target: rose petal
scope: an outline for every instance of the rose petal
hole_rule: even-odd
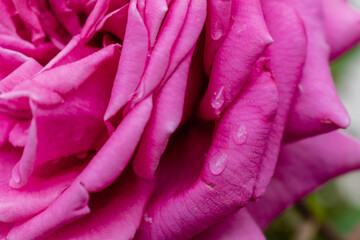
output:
[[[276,164],[284,130],[292,102],[294,98],[301,75],[306,56],[307,37],[305,31],[302,21],[295,10],[289,6],[280,2],[268,0],[262,3],[265,19],[271,35],[274,39],[274,43],[269,46],[266,52],[266,56],[270,59],[266,66],[272,71],[279,93],[279,105],[272,129],[269,136],[270,140],[264,151],[262,162],[253,195],[253,199],[257,199],[263,194],[273,175]]]
[[[5,239],[8,233],[13,225],[13,224],[4,223],[0,223],[0,237],[1,239]]]
[[[49,0],[49,2],[50,6],[59,22],[62,24],[67,31],[69,33],[72,35],[76,35],[80,33],[82,27],[79,19],[77,14],[73,9],[69,7],[66,0]]]
[[[144,209],[153,189],[153,183],[148,181],[143,180],[137,177],[130,171],[125,171],[115,183],[105,190],[99,193],[91,195],[91,199],[89,203],[91,213],[83,218],[66,226],[47,238],[48,240],[67,239],[86,239],[90,240],[94,239],[132,239],[143,218],[143,213]]]
[[[195,237],[191,239],[194,240],[236,240],[240,239],[253,240],[264,240],[266,239],[261,230],[257,224],[253,219],[246,209],[242,209],[235,214],[234,214],[220,221],[216,224]]]
[[[127,17],[129,6],[129,4],[125,4],[125,5],[118,9],[110,13],[104,17],[103,21],[104,22],[99,25],[99,27],[102,26],[102,30],[109,32],[113,34],[117,37],[122,40],[124,40],[125,32],[127,24]]]
[[[139,104],[126,116],[112,136],[67,190],[54,201],[45,211],[25,222],[13,228],[8,235],[8,239],[20,239],[24,240],[31,239],[38,237],[45,237],[63,226],[84,216],[90,212],[88,205],[89,197],[89,193],[97,192],[103,190],[116,180],[127,165],[140,139],[143,130],[150,115],[152,104],[151,96]]]
[[[7,49],[1,48],[0,46],[0,80],[1,80],[7,76],[17,68],[29,59],[28,57],[18,52]]]
[[[217,51],[223,40],[227,35],[230,24],[231,8],[231,0],[224,1],[214,0],[209,0],[208,3],[207,17],[205,27],[206,36],[205,39],[205,46],[203,62],[204,62],[204,70],[209,77],[211,71],[215,55],[216,55]]]
[[[133,162],[133,166],[135,173],[139,176],[146,178],[152,178],[156,170],[161,157],[164,152],[170,137],[179,125],[182,117],[187,80],[192,55],[192,51],[183,62],[179,66],[176,71],[172,74],[170,78],[162,88],[156,98],[153,111],[150,119],[145,129],[138,149]]]
[[[261,227],[264,228],[282,211],[289,206],[299,200],[322,184],[334,177],[352,170],[360,168],[360,141],[339,132],[329,133],[310,138],[293,143],[287,144],[282,147],[279,158],[278,166],[271,182],[264,196],[258,202],[250,204],[248,208],[250,212]]]
[[[80,35],[84,42],[88,41],[91,38],[95,35],[98,26],[101,22],[108,10],[109,6],[110,0],[97,0],[95,5],[89,16],[88,16],[81,32]]]
[[[41,73],[32,80],[30,80],[28,90],[30,94],[35,94],[37,98],[32,97],[37,103],[30,101],[32,119],[26,144],[23,155],[18,164],[14,167],[13,176],[10,185],[17,188],[22,187],[27,181],[33,170],[36,166],[48,161],[80,152],[99,148],[107,136],[106,127],[103,121],[103,117],[110,95],[110,90],[117,66],[113,63],[118,61],[119,53],[116,45],[106,48],[72,64],[66,64],[61,66]],[[65,101],[54,99],[57,105],[49,107],[41,105],[42,103],[49,104],[51,95],[57,92],[63,94]],[[17,97],[15,90],[19,90],[21,86],[25,86],[25,82],[6,95]],[[37,84],[41,84],[39,89],[34,92],[34,88]],[[56,81],[46,81],[49,79],[56,79]],[[98,91],[100,85],[103,91]],[[78,87],[77,91],[70,91]]]
[[[22,53],[27,56],[31,57],[37,60],[39,63],[44,64],[48,62],[50,60],[57,54],[59,50],[51,43],[40,43],[36,45],[36,46],[24,40],[17,36],[12,36],[8,34],[0,34],[0,47],[1,47]]]
[[[210,81],[206,92],[199,106],[200,115],[205,119],[214,119],[218,118],[223,110],[230,104],[231,104],[238,95],[243,85],[248,78],[257,60],[263,53],[269,44],[273,41],[268,31],[263,15],[260,0],[251,1],[243,0],[232,0],[231,13],[232,18],[227,34],[217,52],[215,56],[210,75]]]
[[[112,135],[78,178],[85,186],[89,192],[94,192],[101,191],[115,181],[128,164],[139,142],[145,126],[149,119],[152,109],[152,97],[150,96],[142,102],[129,113],[120,124]]]
[[[332,60],[338,57],[355,45],[360,39],[360,14],[356,9],[352,8],[348,0],[322,0],[323,4],[326,36],[331,49],[330,57]]]
[[[71,184],[83,167],[83,164],[74,164],[74,159],[67,159],[63,161],[65,163],[49,163],[49,165],[43,167],[42,174],[41,172],[37,172],[24,188],[19,191],[12,188],[7,184],[11,176],[12,168],[21,156],[21,152],[20,149],[16,149],[7,145],[0,148],[0,168],[2,173],[0,176],[0,222],[15,222],[22,221],[44,210],[48,206],[62,193],[65,188]],[[68,162],[73,163],[69,166]]]
[[[172,75],[174,71],[179,65],[186,57],[189,53],[195,46],[198,39],[203,28],[206,17],[206,0],[198,0],[196,1],[190,1],[189,8],[181,30],[178,36],[178,38],[175,42],[173,47],[171,51],[170,61],[165,75],[166,76],[162,79],[166,81]]]
[[[144,20],[146,24],[148,31],[149,34],[150,46],[153,47],[157,37],[157,35],[159,31],[164,18],[168,10],[168,5],[166,1],[167,0],[147,0],[145,4],[145,16],[144,14],[145,19]]]
[[[181,169],[186,172],[190,168],[198,169],[195,159],[203,156],[199,149],[193,151],[194,147],[204,149],[196,144],[192,149],[181,148],[182,152],[178,152],[179,144],[171,157],[171,166],[159,171],[159,176],[163,175],[164,179],[159,178],[159,182],[166,181],[165,185],[172,183],[170,190],[166,189],[157,193],[158,197],[153,200],[148,209],[147,215],[154,220],[152,224],[144,222],[136,239],[165,239],[188,238],[193,236],[216,222],[219,218],[224,217],[243,206],[251,197],[262,154],[262,150],[267,142],[273,119],[276,113],[277,101],[277,90],[270,73],[263,69],[263,61],[260,61],[247,87],[243,89],[243,93],[221,119],[215,131],[213,141],[208,153],[200,176],[196,175],[197,171],[193,170],[188,173],[177,173]],[[178,182],[174,184],[171,180],[175,177]],[[190,166],[181,166],[187,162]],[[194,138],[189,138],[189,141],[194,141]]]
[[[30,58],[24,62],[6,77],[0,81],[0,93],[3,93],[11,91],[16,86],[21,83],[30,78],[42,69],[42,65],[41,65],[35,60],[31,58]]]
[[[183,26],[189,7],[190,0],[179,0],[172,3],[163,24],[154,47],[151,53],[150,52],[148,63],[142,77],[135,96],[133,97],[132,104],[134,104],[140,101],[151,93],[161,82],[165,74],[169,64],[171,55],[172,53],[172,49]]]
[[[143,21],[137,9],[136,0],[131,0],[128,12],[128,19],[122,51],[116,76],[114,80],[110,101],[104,117],[105,120],[108,120],[116,114],[125,104],[129,100],[130,100],[141,78],[146,63],[148,48],[148,34]]]
[[[331,75],[329,64],[329,52],[330,50],[325,38],[324,26],[322,16],[322,7],[321,0],[304,0],[302,1],[292,0],[285,1],[296,8],[304,22],[308,38],[308,52],[302,76],[286,128],[285,136],[284,137],[285,141],[289,141],[307,137],[326,132],[339,128],[346,128],[350,123],[350,118],[340,100],[337,94]]]
[[[41,25],[41,23],[36,13],[32,9],[32,7],[36,9],[34,1],[30,2],[29,2],[25,0],[14,0],[12,1],[15,7],[18,14],[24,23],[31,31],[31,39],[32,43],[36,44],[40,42],[44,42],[46,35]]]

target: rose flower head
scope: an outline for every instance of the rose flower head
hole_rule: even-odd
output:
[[[360,142],[337,129],[349,127],[350,119],[338,96],[331,76],[329,61],[338,58],[360,40],[360,15],[344,0],[70,0],[1,0],[0,5],[0,186],[0,238],[10,240],[55,239],[134,239],[138,240],[185,239],[265,239],[262,231],[280,212],[332,178],[360,167]]]

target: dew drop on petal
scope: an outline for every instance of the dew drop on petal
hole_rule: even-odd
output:
[[[224,88],[225,87],[220,87],[222,88],[218,91],[220,92],[214,92],[214,96],[211,101],[211,105],[215,110],[219,110],[224,105],[225,99],[223,92]]]
[[[152,223],[153,221],[153,220],[150,216],[149,218],[146,212],[143,216],[144,221],[148,223]]]
[[[220,21],[216,21],[218,22],[215,22],[214,26],[211,32],[211,38],[216,41],[217,40],[219,40],[223,35],[224,30],[223,29],[223,25]]]
[[[233,139],[235,143],[239,145],[244,144],[247,140],[248,136],[247,134],[247,130],[245,125],[240,125],[237,130],[233,132]]]
[[[223,172],[224,169],[226,164],[227,159],[227,155],[226,153],[218,152],[217,153],[211,156],[210,159],[209,167],[211,172],[215,175],[218,175]]]

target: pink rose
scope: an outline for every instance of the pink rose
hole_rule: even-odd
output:
[[[50,239],[264,239],[262,229],[283,210],[328,180],[340,174],[360,168],[360,142],[335,130],[349,126],[350,119],[338,97],[330,74],[329,60],[338,57],[360,40],[359,15],[343,0],[253,0],[97,0],[33,0],[0,1],[0,105],[0,237],[9,240]],[[350,35],[345,40],[340,35]]]

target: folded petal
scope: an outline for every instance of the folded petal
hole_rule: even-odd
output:
[[[37,214],[46,208],[67,188],[78,175],[84,164],[75,158],[71,159],[64,159],[61,161],[47,164],[37,171],[25,187],[20,190],[13,189],[8,184],[9,179],[11,178],[12,168],[21,156],[21,151],[8,145],[6,145],[0,148],[0,164],[1,168],[0,183],[0,222],[17,222],[22,221]]]
[[[149,46],[153,47],[157,37],[157,35],[159,31],[164,18],[168,10],[168,5],[166,1],[167,0],[147,0],[145,4],[145,18],[144,20],[146,24],[148,30],[150,43]]]
[[[136,239],[178,239],[189,238],[197,234],[216,222],[220,218],[224,217],[234,212],[250,200],[255,182],[263,150],[276,113],[277,103],[277,90],[270,73],[263,69],[263,61],[260,61],[253,73],[251,81],[243,90],[242,94],[226,112],[219,122],[214,133],[213,141],[206,155],[205,162],[202,167],[202,160],[209,140],[200,135],[199,137],[184,133],[185,143],[178,143],[175,149],[169,150],[169,155],[165,154],[163,161],[166,167],[160,168],[158,173],[160,189],[147,211],[147,216],[153,219],[152,223],[144,221]],[[211,134],[211,130],[207,130],[207,134]],[[184,149],[179,153],[178,148]]]
[[[2,239],[6,239],[6,237],[11,228],[13,224],[4,223],[0,223],[0,238]]]
[[[190,0],[177,0],[172,3],[168,11],[167,15],[161,28],[154,46],[152,51],[150,53],[149,60],[140,82],[139,86],[137,88],[137,92],[133,98],[132,104],[134,104],[148,96],[161,82],[165,74],[167,69],[170,62],[170,58],[172,54],[172,49],[174,45],[178,38],[185,21],[187,14],[189,8]],[[184,56],[186,56],[186,52]]]
[[[205,94],[200,104],[200,113],[203,118],[208,119],[215,119],[219,117],[221,113],[227,106],[233,102],[240,92],[243,85],[248,78],[258,58],[262,55],[269,44],[273,42],[269,33],[264,19],[260,0],[249,1],[243,0],[236,0],[231,2],[231,22],[226,36],[222,42],[214,58],[210,75],[210,81]]]
[[[12,72],[0,81],[0,94],[8,92],[12,90],[19,84],[30,78],[31,78],[42,69],[42,65],[41,65],[35,60],[31,58],[29,58],[19,66]],[[8,69],[11,67],[7,68]]]
[[[19,109],[8,111],[22,111],[26,114],[26,106],[31,109],[27,110],[31,118],[31,122],[23,155],[19,162],[14,168],[13,177],[10,183],[12,187],[19,188],[25,184],[36,166],[51,160],[94,149],[98,149],[107,137],[107,132],[103,117],[110,95],[110,91],[117,66],[116,66],[119,56],[118,46],[114,45],[106,48],[74,63],[66,64],[43,72],[34,78],[16,86],[12,91],[1,95],[3,98],[7,98],[10,105],[14,100]],[[24,97],[31,97],[27,104]],[[77,88],[77,92],[72,90]]]
[[[190,1],[188,11],[181,30],[176,41],[175,42],[173,47],[172,47],[169,65],[166,71],[166,73],[162,81],[162,84],[172,75],[174,71],[193,49],[194,48],[203,28],[206,17],[206,8],[207,2],[204,0],[200,0],[196,1]]]
[[[88,205],[89,199],[89,194],[103,190],[116,180],[128,164],[139,141],[145,125],[149,118],[152,106],[152,100],[151,96],[140,103],[125,117],[111,137],[72,184],[45,210],[36,216],[18,225],[11,230],[8,236],[9,239],[20,239],[24,240],[44,237],[54,232],[63,226],[80,218],[90,213],[90,209]],[[134,229],[125,229],[130,233],[134,232]],[[149,193],[145,191],[144,194],[145,200]],[[138,216],[137,213],[134,220],[139,221]],[[146,202],[141,203],[143,207]],[[135,196],[130,196],[132,200]]]
[[[273,175],[276,164],[284,130],[292,102],[294,98],[301,75],[306,56],[307,38],[302,21],[295,10],[291,7],[281,2],[275,1],[267,0],[262,2],[265,19],[271,35],[275,42],[269,46],[266,52],[266,56],[270,59],[265,66],[270,69],[274,77],[279,94],[279,105],[272,129],[269,136],[270,140],[264,151],[261,165],[254,192],[253,199],[257,199],[263,194]]]
[[[144,70],[147,58],[148,46],[148,35],[147,30],[136,6],[136,0],[131,0],[128,12],[128,20],[120,59],[117,72],[112,89],[110,101],[103,119],[108,120],[116,114],[132,97],[135,90],[139,83]]]
[[[133,166],[135,173],[139,176],[146,178],[152,178],[156,170],[161,157],[164,152],[170,137],[180,124],[182,117],[187,80],[192,55],[192,51],[183,62],[179,66],[176,71],[172,74],[170,78],[161,89],[155,100],[154,107],[150,120],[145,129],[138,149],[133,162]]]
[[[28,57],[18,52],[7,49],[1,48],[0,46],[0,81],[29,59]]]
[[[323,4],[325,25],[326,37],[331,49],[330,58],[332,60],[338,57],[348,50],[360,41],[360,13],[351,6],[348,0],[322,0]]]
[[[209,77],[212,67],[213,61],[219,47],[224,39],[227,35],[230,26],[231,6],[231,0],[224,1],[214,0],[209,0],[208,3],[207,17],[205,27],[205,46],[203,62],[204,64],[204,70]]]
[[[50,6],[59,22],[62,24],[67,31],[69,33],[72,35],[76,35],[80,33],[82,27],[78,16],[74,9],[70,8],[66,0],[49,0],[49,2]]]
[[[109,32],[113,34],[118,38],[123,41],[124,40],[125,32],[127,24],[127,20],[128,14],[129,4],[126,4],[120,8],[115,10],[104,17],[103,22],[98,26],[101,27],[101,30]]]
[[[194,240],[236,240],[240,239],[253,240],[264,240],[266,239],[261,230],[257,224],[253,219],[246,209],[241,209],[236,213],[220,221],[195,237],[191,239]]]
[[[91,199],[89,203],[91,213],[83,218],[66,226],[53,234],[47,239],[51,240],[64,239],[86,239],[90,240],[105,239],[112,239],[127,240],[133,238],[141,222],[144,217],[143,213],[147,202],[150,197],[153,190],[153,182],[136,177],[129,168],[129,171],[124,172],[117,181],[104,191],[91,195]]]
[[[260,226],[264,228],[281,212],[286,208],[299,200],[325,182],[341,174],[360,168],[360,142],[357,140],[341,132],[333,132],[310,138],[293,143],[285,144],[280,151],[279,162],[273,178],[264,196],[258,202],[249,204],[248,209]]]
[[[59,51],[59,49],[55,47],[53,43],[40,43],[36,45],[34,45],[31,43],[17,36],[13,36],[8,34],[1,34],[0,32],[0,47],[8,49],[22,53],[27,56],[31,57],[37,60],[40,64],[45,64],[53,58]]]
[[[339,128],[346,128],[350,123],[350,118],[340,100],[333,82],[331,75],[329,63],[329,58],[330,48],[326,41],[325,37],[322,8],[321,0],[305,0],[307,1],[286,0],[285,2],[291,4],[299,13],[304,22],[308,40],[307,55],[302,77],[294,101],[286,128],[285,136],[284,137],[285,141],[289,141],[311,136],[326,132]]]
[[[35,11],[34,12],[32,8],[36,9],[34,1],[29,3],[29,2],[25,0],[12,0],[13,3],[17,12],[24,23],[31,32],[31,39],[32,43],[36,44],[45,40],[46,35],[42,27],[42,25],[38,16]]]
[[[110,0],[97,0],[95,5],[91,12],[87,18],[80,35],[84,42],[88,41],[91,38],[95,35],[98,25],[100,24],[108,10],[110,2]]]

